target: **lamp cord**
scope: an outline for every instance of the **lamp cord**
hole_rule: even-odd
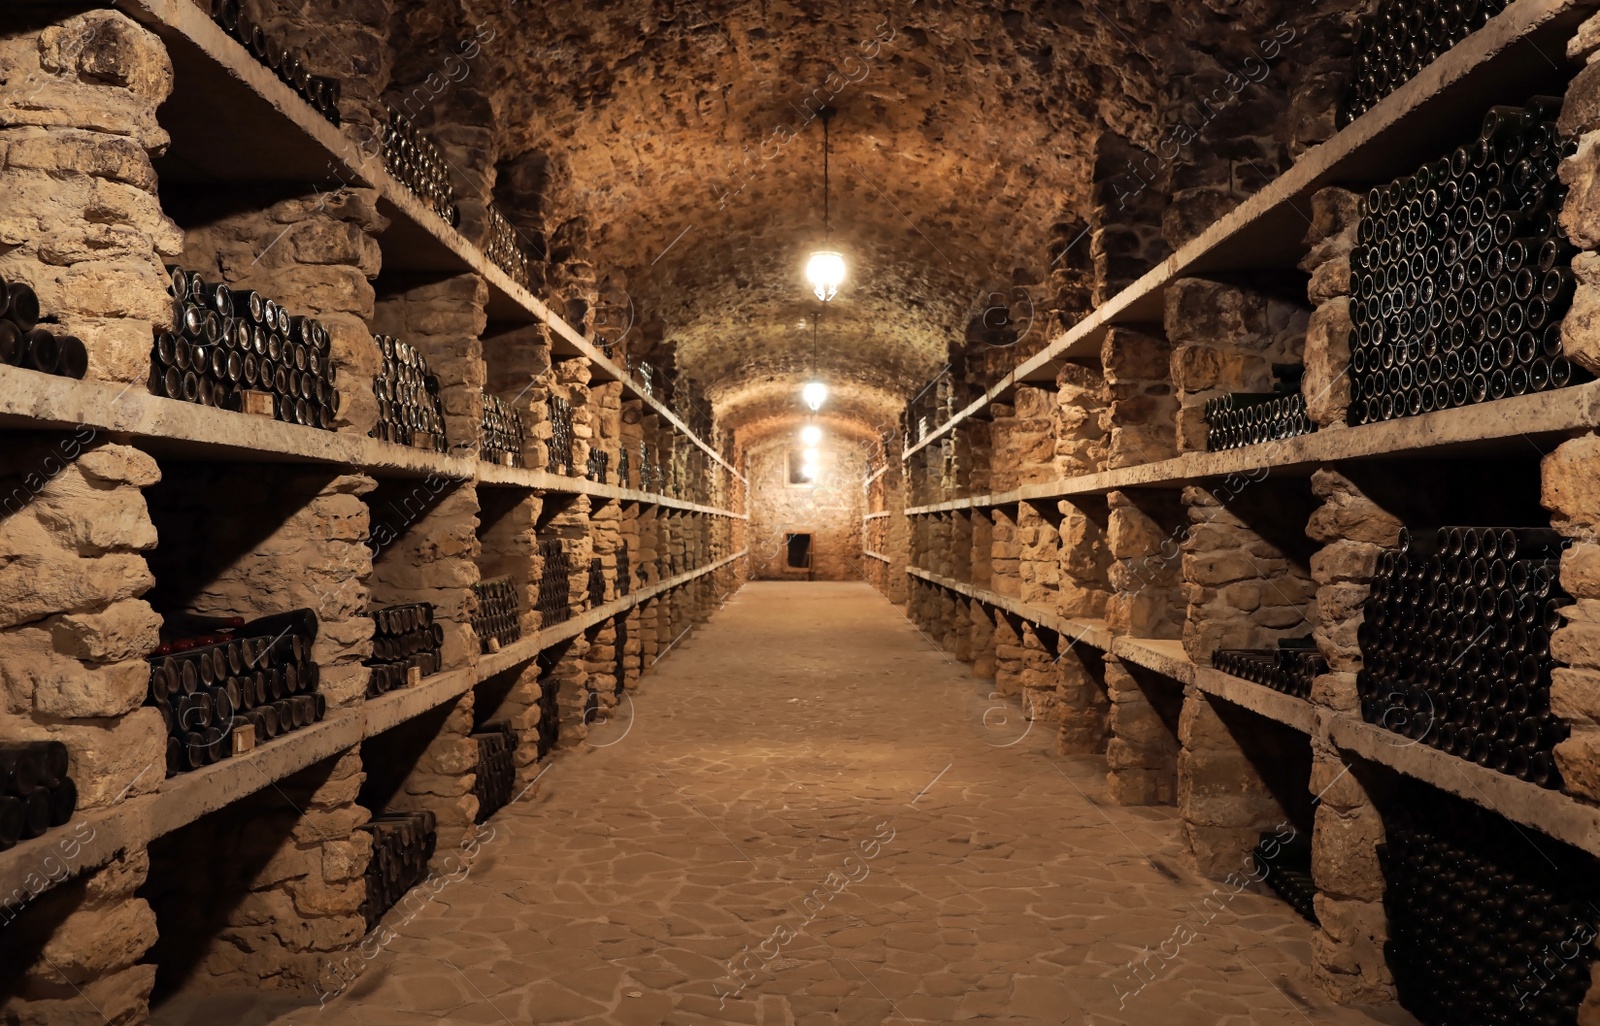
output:
[[[824,199],[825,221],[825,243],[831,239],[830,195],[829,180],[829,155],[830,147],[829,124],[831,119],[825,117],[823,121],[824,125]]]

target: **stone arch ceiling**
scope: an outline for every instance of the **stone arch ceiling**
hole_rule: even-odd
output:
[[[892,424],[906,397],[939,371],[992,290],[1027,285],[1043,331],[1049,228],[1086,205],[1091,144],[1101,125],[1138,139],[1158,129],[1154,48],[1193,38],[1217,7],[1234,13],[1260,4],[1186,0],[1198,13],[1178,16],[1163,4],[1109,1],[1116,24],[1094,3],[900,3],[655,0],[533,2],[529,0],[401,0],[396,15],[412,72],[424,70],[429,50],[493,31],[463,88],[490,94],[503,158],[537,150],[559,171],[554,218],[585,216],[597,272],[626,283],[637,331],[674,347],[679,371],[704,386],[722,423],[735,430],[805,413],[796,395],[811,361],[810,299],[801,272],[805,255],[822,240],[820,125],[803,114],[828,98],[840,112],[833,124],[833,241],[848,257],[851,278],[825,312],[817,359],[834,392],[831,413],[858,420],[869,433]]]

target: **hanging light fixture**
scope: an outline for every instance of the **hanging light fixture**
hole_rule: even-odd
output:
[[[844,279],[846,270],[843,254],[828,247],[831,240],[829,157],[830,142],[829,125],[837,110],[824,105],[817,112],[823,123],[824,139],[823,169],[824,173],[824,248],[813,252],[808,259],[805,269],[806,277],[818,299],[823,302],[831,300],[837,293]]]
[[[800,436],[802,444],[810,448],[814,448],[820,443],[822,436],[822,431],[816,424],[807,424],[802,429]]]
[[[814,412],[818,411],[827,398],[829,391],[825,383],[821,381],[818,373],[817,352],[817,334],[820,309],[813,317],[813,335],[812,378],[802,386],[801,396],[808,408]]]

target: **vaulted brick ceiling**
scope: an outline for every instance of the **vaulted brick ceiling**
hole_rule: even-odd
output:
[[[907,395],[934,376],[992,292],[1028,285],[1043,331],[1050,226],[1085,207],[1092,140],[1104,124],[1137,139],[1159,129],[1154,50],[1195,38],[1223,23],[1213,6],[1260,22],[1275,4],[1188,0],[1195,12],[1178,17],[1162,3],[1110,4],[1115,22],[1096,3],[895,3],[690,0],[578,3],[571,0],[466,0],[461,6],[415,1],[396,12],[413,76],[427,68],[430,50],[473,33],[494,32],[463,88],[488,91],[507,158],[533,150],[548,156],[558,187],[552,219],[586,214],[596,269],[624,281],[642,337],[675,347],[678,370],[703,384],[722,421],[735,429],[780,426],[803,412],[797,393],[811,362],[811,299],[801,274],[805,256],[822,241],[821,124],[808,115],[826,100],[840,111],[833,124],[833,239],[849,260],[850,280],[826,310],[818,351],[823,376],[834,388],[833,411],[873,428],[892,424]]]

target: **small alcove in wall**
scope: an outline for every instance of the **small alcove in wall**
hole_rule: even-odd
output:
[[[791,532],[785,534],[785,553],[786,557],[785,568],[790,571],[809,571],[811,564],[811,555],[812,535],[808,532],[799,533]]]

